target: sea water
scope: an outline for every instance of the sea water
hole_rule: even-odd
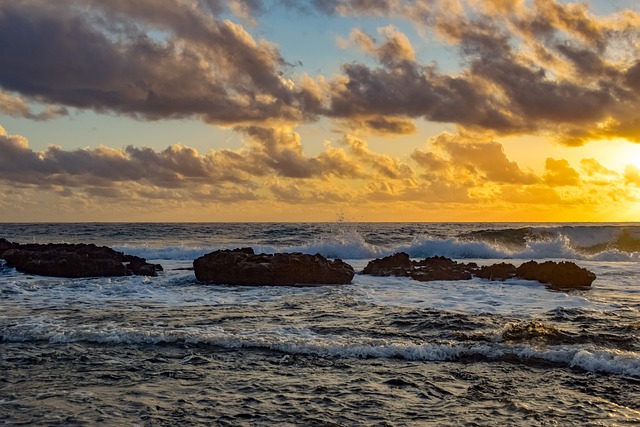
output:
[[[19,243],[96,243],[164,265],[158,277],[64,279],[22,274],[0,262],[0,423],[36,425],[524,425],[640,425],[640,224],[345,223],[167,224],[0,224],[0,237]],[[351,285],[303,288],[218,286],[197,283],[191,267],[194,259],[214,250],[249,246],[258,252],[302,252],[343,259],[360,272],[369,260],[402,251],[417,259],[437,255],[482,265],[506,261],[516,265],[529,260],[569,260],[597,274],[591,290],[554,292],[537,282],[516,279],[500,282],[485,280],[420,282],[405,278],[356,275]]]

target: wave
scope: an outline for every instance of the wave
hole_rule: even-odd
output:
[[[193,260],[210,252],[216,249],[199,246],[192,247],[184,246],[174,246],[160,247],[140,246],[128,245],[126,246],[113,246],[115,250],[131,255],[138,256],[150,260],[177,260],[186,261]]]
[[[414,361],[448,361],[453,362],[502,361],[538,364],[545,363],[580,369],[591,372],[640,377],[640,353],[580,344],[549,346],[535,346],[523,343],[511,344],[504,342],[446,342],[442,343],[394,341],[367,337],[348,337],[333,335],[318,335],[307,329],[285,328],[279,330],[232,333],[220,328],[213,328],[206,331],[187,328],[163,330],[156,329],[114,328],[100,329],[95,325],[72,330],[56,327],[50,328],[43,325],[31,327],[5,328],[0,341],[9,342],[36,342],[47,341],[52,344],[85,343],[116,345],[151,345],[210,346],[233,350],[242,348],[281,352],[285,354],[305,355],[334,358],[400,359]]]
[[[556,227],[533,227],[480,230],[448,238],[434,237],[425,234],[417,235],[407,243],[392,245],[375,245],[371,243],[356,230],[324,237],[302,245],[286,247],[280,249],[310,253],[319,253],[325,256],[347,259],[365,259],[391,255],[397,252],[406,252],[413,258],[421,258],[435,256],[444,256],[456,259],[569,259],[599,261],[628,262],[640,262],[640,227],[636,226],[621,227],[617,226],[560,226]]]
[[[413,258],[422,258],[434,256],[443,256],[455,259],[565,259],[618,262],[640,262],[640,251],[630,252],[606,246],[600,251],[586,250],[575,246],[569,237],[561,235],[545,240],[536,240],[526,241],[522,247],[516,248],[495,242],[467,240],[460,238],[441,239],[424,236],[417,236],[410,243],[393,246],[381,246],[370,243],[361,235],[355,231],[347,235],[329,236],[316,239],[304,244],[286,245],[244,245],[253,247],[256,252],[268,253],[283,252],[299,252],[311,254],[318,253],[328,258],[354,259],[371,259],[391,255],[398,252],[406,252]],[[239,245],[227,245],[219,247],[172,247],[156,248],[141,246],[118,247],[114,249],[151,260],[193,260],[205,254],[218,249],[234,249]]]
[[[443,240],[418,237],[409,245],[401,246],[396,250],[406,252],[413,258],[420,258],[440,255],[451,258],[502,259],[567,259],[601,261],[631,262],[640,260],[640,252],[627,252],[616,249],[606,249],[602,251],[589,253],[574,246],[568,237],[560,235],[546,240],[536,240],[526,241],[522,247],[516,248],[495,242],[473,241],[456,238]]]

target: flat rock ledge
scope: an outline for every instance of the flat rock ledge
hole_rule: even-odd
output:
[[[313,255],[298,253],[255,254],[251,247],[231,250],[218,250],[196,259],[193,264],[197,281],[214,284],[253,286],[310,286],[348,284],[352,281],[354,274],[353,267],[339,259],[329,260],[319,254]]]
[[[23,244],[9,242],[5,239],[0,239],[0,259],[4,259],[7,265],[23,273],[46,276],[72,278],[101,277],[109,277],[135,275],[156,276],[158,272],[163,270],[161,265],[147,263],[145,259],[116,251],[108,247],[91,244]]]
[[[409,277],[421,281],[452,280],[468,280],[474,277],[500,281],[515,278],[538,281],[555,290],[578,289],[588,289],[596,278],[594,273],[571,262],[560,262],[548,261],[541,263],[534,261],[525,262],[520,267],[507,263],[502,263],[479,267],[476,263],[459,263],[448,258],[439,256],[426,258],[419,261],[411,260],[408,254],[402,252],[383,258],[370,261],[361,274],[377,276],[394,276]]]

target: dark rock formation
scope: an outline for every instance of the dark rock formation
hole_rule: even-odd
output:
[[[516,268],[513,264],[505,263],[500,263],[487,266],[483,266],[478,269],[475,273],[477,277],[486,279],[491,280],[495,280],[504,281],[508,279],[514,278],[516,275]]]
[[[156,276],[158,271],[163,271],[162,265],[156,264],[151,264],[146,262],[146,259],[139,257],[131,255],[123,255],[123,262],[128,263],[126,266],[128,273],[126,274],[130,274],[129,271],[135,275]]]
[[[423,281],[448,280],[467,280],[472,278],[474,270],[478,268],[475,263],[466,264],[457,262],[444,257],[432,257],[419,261],[412,261],[407,253],[401,252],[381,259],[376,259],[369,262],[362,272],[364,274],[378,276],[390,276],[411,277],[416,280]]]
[[[362,272],[362,274],[377,276],[408,276],[413,267],[412,261],[410,259],[408,254],[402,252],[380,259],[376,259],[369,262]]]
[[[409,274],[414,280],[425,281],[448,280],[469,280],[473,277],[473,273],[478,269],[476,263],[459,263],[448,258],[437,256],[423,259],[422,261],[413,262],[413,269]]]
[[[21,244],[9,242],[5,239],[0,239],[0,257],[6,261],[7,265],[25,273],[47,276],[75,278],[86,277],[139,275],[156,276],[158,271],[162,271],[162,266],[147,263],[143,258],[123,254],[105,246],[99,247],[93,244]]]
[[[540,264],[534,261],[527,262],[516,268],[513,264],[502,263],[479,267],[474,263],[460,263],[444,257],[433,257],[418,261],[411,261],[407,253],[397,253],[391,256],[370,261],[362,272],[364,274],[379,276],[394,276],[409,277],[421,281],[450,280],[467,280],[473,277],[502,281],[513,278],[519,278],[539,281],[554,289],[573,289],[588,288],[596,277],[595,274],[570,262],[558,262],[548,261]]]
[[[549,287],[553,289],[574,289],[589,288],[594,280],[596,279],[596,275],[588,270],[570,262],[557,262],[548,261],[541,263],[534,261],[530,261],[523,264],[516,269],[516,273],[518,277],[528,280],[535,280],[544,283]]]
[[[242,285],[283,285],[296,286],[331,284],[349,284],[354,276],[353,268],[339,259],[331,261],[318,254],[312,255],[297,253],[256,254],[250,247],[232,250],[219,250],[200,257],[194,261],[194,271],[198,281],[215,284]]]

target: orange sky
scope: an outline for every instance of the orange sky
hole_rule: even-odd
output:
[[[479,0],[282,2],[193,0],[170,0],[160,9],[153,0],[131,2],[76,0],[58,2],[0,0],[0,221],[331,221],[342,215],[353,221],[636,221],[640,220],[640,6],[633,1]]]

